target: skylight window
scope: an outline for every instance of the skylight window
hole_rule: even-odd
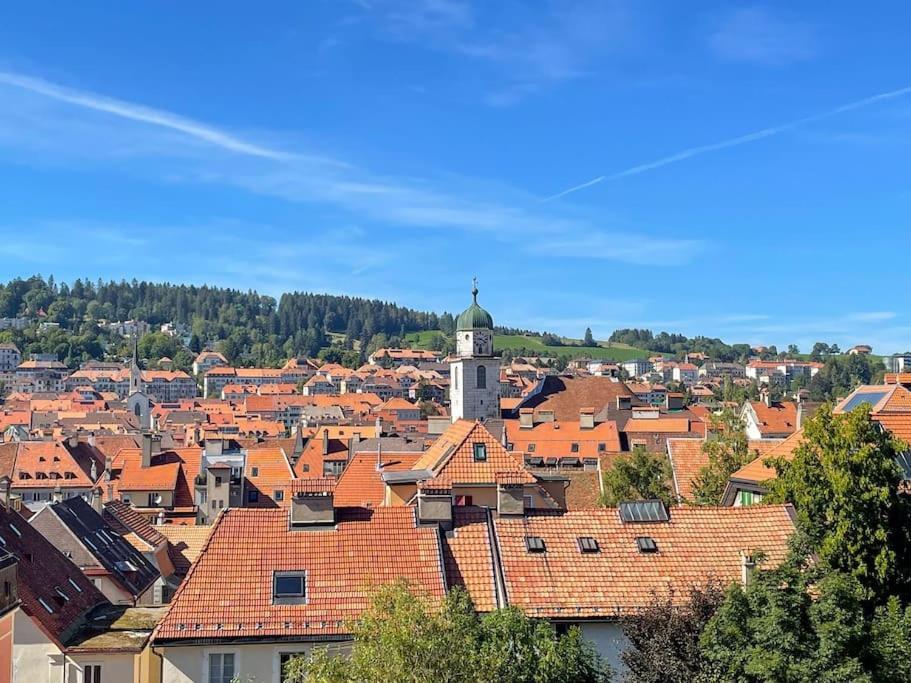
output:
[[[487,462],[487,449],[485,443],[473,443],[473,458],[475,462]]]
[[[644,501],[633,501],[621,502],[619,506],[619,512],[621,519],[624,523],[639,522],[664,522],[669,521],[669,514],[667,508],[661,500],[646,500]]]
[[[48,613],[53,614],[54,612],[53,608],[42,598],[39,598],[39,603],[45,608]]]
[[[64,600],[64,601],[69,602],[70,599],[64,591],[59,587],[55,587],[55,591],[58,596]]]
[[[70,584],[77,592],[82,593],[83,589],[71,578],[69,578],[68,581]]]
[[[597,540],[592,537],[580,537],[577,539],[579,547],[581,553],[597,553],[601,551]]]
[[[22,537],[22,533],[21,532],[14,524],[10,523],[9,525],[11,529],[18,537]]]
[[[273,604],[304,604],[306,601],[306,573],[298,571],[288,571],[286,572],[275,572],[273,576]]]
[[[656,542],[652,537],[637,537],[636,542],[639,552],[645,554],[658,553],[658,548]]]
[[[545,542],[543,538],[535,536],[525,536],[525,542],[527,551],[531,553],[544,553],[546,550]]]

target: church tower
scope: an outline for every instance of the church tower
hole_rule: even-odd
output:
[[[147,431],[151,429],[151,415],[152,403],[148,396],[142,392],[142,376],[138,358],[138,340],[134,337],[133,355],[129,369],[129,391],[127,399],[127,408],[137,419],[140,430]]]
[[[495,419],[500,417],[499,398],[499,362],[493,355],[493,319],[477,302],[478,290],[476,280],[472,290],[473,302],[456,320],[456,353],[450,363],[450,409],[453,422],[460,419],[478,420]]]

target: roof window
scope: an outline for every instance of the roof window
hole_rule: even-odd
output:
[[[284,571],[273,573],[273,604],[305,604],[306,600],[306,573],[302,571]]]
[[[636,543],[640,553],[648,554],[657,553],[658,549],[656,542],[652,537],[636,537]]]
[[[42,598],[39,598],[39,603],[46,609],[48,613],[53,614],[54,612],[53,608]]]
[[[621,502],[619,506],[619,512],[621,519],[624,523],[649,522],[665,522],[669,521],[669,513],[667,508],[663,502],[659,500],[646,500],[642,501],[629,501]]]
[[[525,536],[525,542],[526,548],[529,553],[544,553],[546,550],[546,546],[543,538],[536,536]]]
[[[592,537],[578,537],[577,541],[580,551],[585,554],[592,553],[596,553],[600,552],[600,548],[596,539]]]
[[[487,452],[486,443],[473,443],[473,458],[475,462],[487,462]]]

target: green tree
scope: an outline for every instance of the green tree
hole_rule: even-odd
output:
[[[603,506],[613,507],[625,500],[659,499],[669,506],[674,499],[669,483],[673,475],[668,460],[663,456],[650,453],[643,447],[637,445],[630,454],[617,457],[609,468],[603,474],[604,491],[599,502]]]
[[[593,347],[597,345],[595,341],[590,327],[587,327],[584,334],[583,345],[587,347]]]
[[[749,449],[745,427],[738,414],[727,408],[721,414],[712,416],[707,429],[707,436],[702,449],[708,460],[707,465],[701,469],[693,488],[694,502],[701,505],[720,505],[726,484],[731,474],[753,459],[754,455]]]
[[[653,595],[652,602],[646,609],[624,620],[624,632],[629,644],[620,655],[627,670],[624,680],[630,683],[688,683],[705,679],[709,672],[708,663],[700,650],[699,641],[704,628],[715,613],[725,596],[724,586],[716,582],[710,582],[704,586],[691,586],[688,601],[679,605],[672,591],[665,596]]]
[[[576,628],[561,636],[548,621],[528,619],[516,608],[501,609],[479,618],[466,593],[458,589],[450,592],[439,607],[414,594],[404,581],[379,588],[370,606],[353,625],[354,642],[349,656],[341,656],[320,648],[308,657],[293,658],[282,673],[285,683],[329,683],[383,681],[418,681],[514,683],[537,681],[544,683],[563,683],[609,680],[607,669]]]
[[[794,503],[798,527],[807,537],[826,568],[853,576],[864,589],[866,601],[882,604],[889,595],[908,593],[911,586],[911,502],[901,491],[903,473],[896,461],[898,454],[907,450],[907,446],[894,438],[871,418],[868,404],[845,414],[835,415],[829,405],[823,406],[803,427],[804,441],[795,451],[791,461],[779,460],[771,463],[776,469],[778,477],[771,482],[769,500]]]

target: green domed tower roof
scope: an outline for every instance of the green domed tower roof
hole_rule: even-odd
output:
[[[476,329],[480,328],[485,329],[493,329],[493,321],[491,315],[477,303],[477,297],[478,291],[476,281],[475,281],[472,288],[473,303],[464,311],[459,316],[457,320],[457,331]]]

